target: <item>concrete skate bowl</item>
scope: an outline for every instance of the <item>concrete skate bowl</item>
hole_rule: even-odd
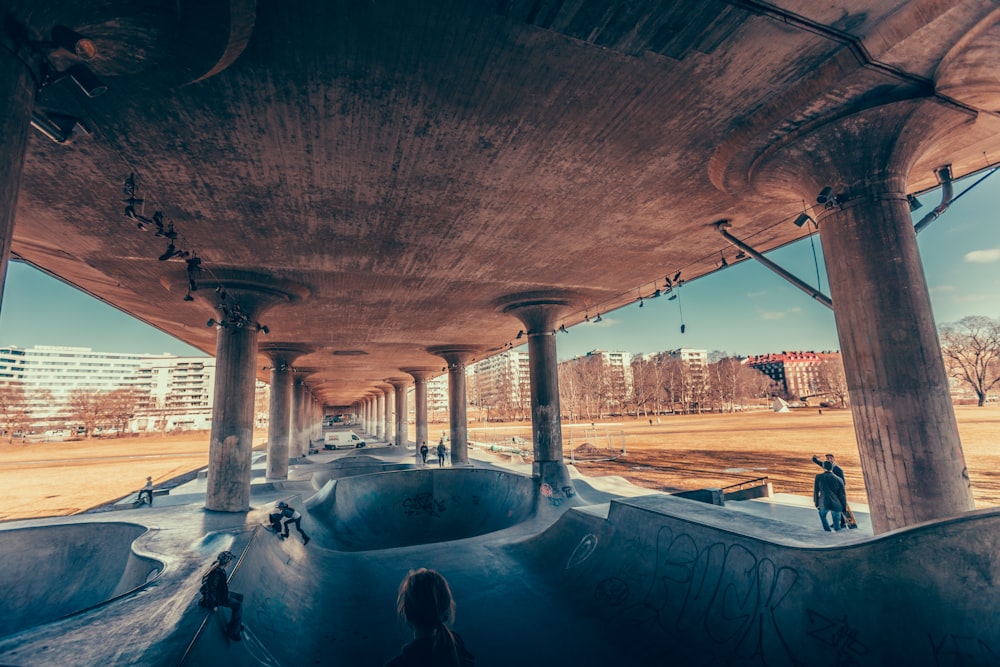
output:
[[[0,531],[0,589],[3,593],[3,602],[0,606],[0,637],[5,636],[95,607],[137,589],[155,578],[163,569],[162,562],[134,553],[133,542],[146,531],[146,527],[124,523],[86,523],[57,526],[23,528]]]
[[[322,469],[310,471],[315,488],[320,489],[330,480],[366,474],[413,469],[414,465],[410,463],[387,462],[376,457],[365,455],[350,455],[318,466]]]
[[[467,468],[452,469],[419,469],[354,476],[331,481],[306,503],[312,518],[328,530],[322,541],[327,547],[344,551],[358,551],[391,548],[448,541],[477,536],[508,528],[533,516],[536,505],[536,486],[532,478],[503,471]]]

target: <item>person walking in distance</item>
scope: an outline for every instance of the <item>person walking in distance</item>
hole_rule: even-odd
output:
[[[435,570],[421,569],[410,571],[401,583],[397,598],[397,612],[412,628],[414,640],[403,647],[400,655],[385,663],[385,667],[475,667],[475,657],[467,650],[461,637],[447,626],[454,622],[455,603],[449,586],[445,578]]]
[[[422,464],[426,467],[426,462],[429,451],[429,449],[426,442],[422,442],[419,450],[422,460]]]
[[[221,552],[203,577],[200,591],[202,596],[199,605],[204,608],[215,610],[219,607],[227,607],[231,610],[230,619],[226,631],[227,637],[232,640],[240,641],[243,595],[229,590],[226,566],[236,558],[229,550]]]
[[[846,506],[846,495],[843,481],[833,473],[833,464],[830,460],[823,462],[824,472],[815,477],[814,486],[814,503],[819,513],[823,529],[829,533],[831,526],[827,521],[827,514],[832,513],[831,524],[834,531],[841,531],[841,516]]]
[[[444,444],[443,436],[437,447],[437,454],[439,465],[439,467],[444,467],[446,452],[447,454],[447,450]]]

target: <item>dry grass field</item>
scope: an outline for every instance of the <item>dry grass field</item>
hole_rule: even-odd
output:
[[[582,426],[563,427],[567,463],[573,458],[579,470],[587,475],[618,475],[651,489],[668,490],[720,487],[766,476],[777,492],[811,495],[813,477],[820,471],[810,460],[811,454],[835,453],[848,481],[848,497],[855,502],[866,502],[850,411],[804,409],[782,414],[765,411],[733,415],[665,415],[650,425],[647,419],[628,419],[595,425],[602,438],[593,444],[582,436]],[[12,444],[0,441],[0,520],[76,514],[120,498],[140,488],[149,474],[157,485],[205,466],[208,459],[208,434],[204,432],[178,436],[98,439],[88,441]],[[1000,408],[957,407],[957,415],[977,507],[1000,506]],[[616,450],[624,431],[627,454],[608,461],[608,433]],[[504,430],[523,437],[530,433],[530,425],[503,425]],[[469,437],[476,438],[476,428],[471,428]],[[588,457],[605,460],[584,463]],[[443,425],[433,424],[432,433]]]

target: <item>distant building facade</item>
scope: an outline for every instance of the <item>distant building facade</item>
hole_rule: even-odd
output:
[[[824,392],[822,373],[825,362],[830,361],[841,362],[840,352],[828,352],[800,351],[784,352],[750,356],[744,361],[748,366],[756,369],[768,376],[784,391],[785,395],[796,400],[818,395]]]
[[[485,419],[506,419],[523,418],[530,415],[530,365],[527,351],[519,349],[509,349],[477,362],[468,368],[468,388],[469,402],[490,416]]]
[[[14,384],[24,388],[28,407],[35,421],[60,427],[69,421],[66,405],[72,391],[83,389],[103,393],[126,388],[135,394],[135,414],[129,422],[129,430],[140,431],[202,430],[211,428],[216,361],[211,357],[177,357],[168,355],[98,352],[86,347],[42,346],[27,348],[9,346],[0,349],[0,384]],[[268,386],[258,380],[257,393],[266,395]]]

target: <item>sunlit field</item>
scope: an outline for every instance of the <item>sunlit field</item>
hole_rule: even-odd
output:
[[[835,453],[847,479],[849,500],[867,502],[851,418],[848,410],[804,409],[781,414],[767,411],[730,415],[665,415],[658,418],[617,418],[595,423],[563,423],[565,460],[587,475],[618,475],[649,489],[676,490],[727,486],[766,476],[777,492],[811,496],[813,479],[820,469],[810,461],[811,454]],[[130,437],[28,444],[0,442],[0,520],[75,514],[108,503],[139,489],[150,474],[158,487],[177,477],[207,466],[209,433],[201,432],[176,436],[134,438]],[[958,407],[956,412],[977,507],[1000,506],[1000,407]],[[470,441],[494,440],[530,449],[530,424],[490,424],[488,431],[476,421],[469,426]],[[430,424],[430,436],[436,441],[447,423]],[[267,433],[257,431],[254,441],[261,447]]]

